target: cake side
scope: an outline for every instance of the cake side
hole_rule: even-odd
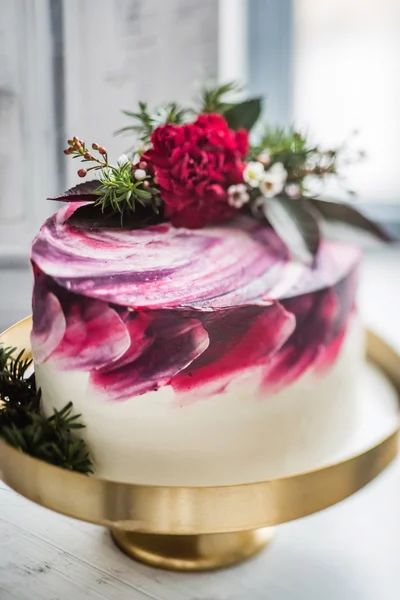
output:
[[[203,485],[249,481],[307,467],[312,452],[319,463],[327,460],[333,448],[348,432],[354,413],[353,374],[362,357],[363,341],[354,313],[358,255],[352,248],[323,244],[315,270],[290,262],[275,236],[265,236],[252,225],[232,223],[222,228],[201,230],[201,236],[219,240],[213,245],[231,249],[225,261],[227,281],[220,282],[217,293],[211,283],[219,267],[204,253],[199,281],[201,300],[184,303],[189,293],[195,296],[196,260],[191,263],[192,277],[186,290],[172,276],[179,251],[167,253],[161,239],[167,234],[168,248],[181,245],[181,235],[198,243],[198,233],[168,228],[147,231],[140,256],[147,261],[145,249],[155,243],[162,259],[171,261],[168,275],[153,268],[152,286],[148,286],[149,269],[138,278],[137,261],[118,270],[110,230],[85,232],[85,248],[94,247],[94,256],[69,265],[64,256],[44,252],[51,245],[59,253],[64,224],[60,220],[57,243],[46,225],[33,245],[34,288],[32,345],[37,381],[42,390],[44,410],[49,412],[71,400],[87,425],[85,436],[94,456],[97,474],[107,478],[152,483]],[[176,296],[175,306],[134,306],[116,302],[120,286],[122,298],[144,295],[144,288],[154,301],[158,285],[160,298],[168,288]],[[102,269],[110,269],[111,287],[104,278],[103,290],[112,288],[114,302],[100,300]],[[89,268],[99,269],[93,276],[95,284],[88,290]],[[133,230],[126,234],[131,242],[141,236]],[[242,269],[241,254],[246,254],[247,267]],[[250,267],[264,265],[257,276]],[[121,240],[119,236],[116,253],[121,253]],[[211,274],[208,279],[204,264],[209,266]]]

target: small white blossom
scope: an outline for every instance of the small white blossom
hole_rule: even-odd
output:
[[[123,167],[126,164],[131,162],[126,154],[121,154],[118,159],[117,162],[117,163],[119,167]]]
[[[270,153],[266,150],[263,150],[257,157],[257,161],[261,163],[265,166],[268,166],[271,162],[271,157]]]
[[[231,185],[228,189],[228,204],[234,208],[239,209],[251,199],[244,184],[237,184],[235,185]]]
[[[285,186],[285,193],[291,198],[296,199],[300,197],[300,188],[299,184],[295,183],[290,183]]]
[[[254,161],[247,163],[243,173],[243,177],[246,183],[248,183],[252,187],[258,187],[263,177],[265,172],[264,165],[260,162]]]
[[[259,186],[260,190],[264,197],[271,198],[279,194],[284,188],[287,177],[287,172],[282,163],[275,163],[266,171],[262,180]]]
[[[140,181],[144,180],[147,176],[147,174],[145,170],[143,169],[136,169],[133,174],[136,180]]]

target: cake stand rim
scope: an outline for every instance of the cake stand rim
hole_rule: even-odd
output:
[[[172,535],[185,535],[232,532],[273,526],[312,514],[335,504],[357,492],[383,471],[398,454],[398,435],[400,428],[399,421],[397,427],[377,443],[359,453],[325,466],[287,476],[250,483],[218,486],[171,486],[138,484],[112,481],[68,471],[22,453],[0,439],[0,479],[16,492],[40,505],[66,516],[116,529]],[[400,401],[400,355],[377,334],[367,329],[367,358],[379,368],[395,387]],[[27,317],[0,334],[0,341],[22,328],[28,334],[31,327],[31,317]]]

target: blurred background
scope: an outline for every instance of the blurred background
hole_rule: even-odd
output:
[[[204,83],[236,79],[243,83],[247,92],[266,95],[265,120],[283,125],[295,122],[322,144],[337,146],[355,130],[360,132],[354,143],[368,153],[365,161],[347,168],[347,184],[358,192],[358,202],[369,214],[397,233],[400,228],[400,171],[398,164],[400,85],[400,1],[328,0],[17,0],[0,0],[0,331],[30,312],[31,286],[28,247],[44,219],[55,207],[44,199],[61,191],[76,181],[75,164],[63,156],[66,138],[76,136],[105,145],[114,159],[131,145],[128,138],[112,136],[114,131],[128,123],[121,110],[133,110],[140,99],[154,105],[173,99],[188,103]],[[375,247],[367,253],[361,284],[360,305],[366,320],[400,346],[400,323],[396,313],[400,284],[397,249]]]

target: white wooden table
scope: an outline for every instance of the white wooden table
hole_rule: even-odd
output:
[[[398,600],[400,596],[400,459],[365,489],[341,504],[319,514],[280,527],[270,547],[263,553],[249,562],[226,571],[198,575],[161,572],[133,562],[115,548],[107,532],[96,526],[85,524],[54,514],[27,501],[0,483],[0,600],[7,600],[230,600]],[[367,322],[400,350],[400,320],[399,316],[400,282],[400,252],[385,252],[384,261],[381,255],[368,257],[362,278],[360,299],[362,312]]]

